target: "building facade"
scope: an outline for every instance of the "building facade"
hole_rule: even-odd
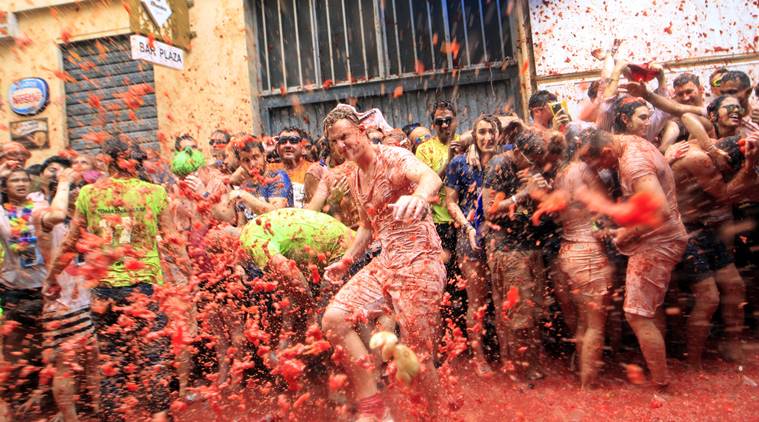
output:
[[[706,71],[719,64],[746,70],[756,81],[758,57],[753,14],[747,13],[751,0],[695,1],[699,7],[680,9],[675,2],[609,2],[604,0],[549,2],[534,0],[6,0],[0,4],[0,105],[0,143],[20,138],[33,147],[33,162],[64,147],[93,152],[108,134],[124,134],[148,146],[169,152],[176,136],[189,133],[205,148],[211,132],[218,128],[232,132],[273,133],[286,126],[299,126],[319,136],[321,119],[339,101],[363,108],[380,107],[391,125],[399,127],[414,122],[429,124],[429,106],[439,96],[455,99],[464,128],[481,113],[514,110],[524,116],[527,97],[534,89],[546,88],[573,102],[582,101],[587,84],[598,76],[599,63],[590,59],[590,50],[607,46],[613,37],[624,38],[623,50],[633,62],[662,61],[675,73],[686,70]],[[26,90],[10,92],[13,84],[26,78],[42,78],[50,89],[47,107],[25,116],[14,112],[14,104],[31,98]],[[181,66],[168,66],[165,61],[135,59],[132,35],[139,32],[153,49],[160,42],[181,48]],[[16,20],[12,34],[3,35],[3,15]],[[733,29],[729,35],[719,30],[726,26]]]

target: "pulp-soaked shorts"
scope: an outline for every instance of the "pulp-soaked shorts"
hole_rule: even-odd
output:
[[[608,260],[603,245],[599,242],[571,242],[563,241],[558,256],[560,269],[567,276],[573,294],[579,294],[592,297],[606,295],[611,287],[613,269]]]
[[[674,241],[662,244],[639,248],[638,252],[629,257],[626,274],[625,289],[625,298],[623,308],[625,312],[650,318],[654,317],[656,310],[662,305],[670,281],[672,270],[682,257],[687,241]]]
[[[492,288],[496,297],[500,296],[504,304],[508,302],[508,293],[513,287],[518,289],[518,299],[505,310],[505,316],[509,325],[512,330],[526,329],[534,327],[542,309],[542,293],[544,285],[544,269],[541,250],[491,250],[488,254],[488,264],[491,272]],[[502,309],[495,309],[500,318]]]
[[[392,311],[401,328],[405,344],[419,344],[418,340],[433,341],[440,312],[439,308],[444,290],[446,275],[444,266],[437,255],[413,259],[408,265],[402,266],[392,262],[386,255],[382,254],[375,258],[344,285],[337,294],[329,306],[345,311],[357,320],[372,320],[388,311]]]
[[[683,258],[680,264],[680,269],[687,280],[691,282],[698,282],[710,276],[715,272],[726,267],[735,262],[734,255],[730,249],[719,237],[718,233],[712,227],[696,226],[686,226],[689,234],[689,238]]]

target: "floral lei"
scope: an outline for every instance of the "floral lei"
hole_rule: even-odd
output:
[[[31,223],[33,206],[33,202],[29,201],[19,208],[9,203],[3,204],[7,213],[9,221],[10,229],[9,249],[16,254],[21,255],[34,254],[37,239],[34,235],[34,229]]]

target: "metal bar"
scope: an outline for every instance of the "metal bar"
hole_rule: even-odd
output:
[[[334,82],[335,81],[334,62],[334,58],[332,45],[331,28],[331,21],[329,11],[329,0],[325,0],[325,9],[327,25],[328,37],[328,41],[330,61],[331,80]]]
[[[403,73],[400,49],[399,35],[398,28],[396,6],[396,1],[392,0],[393,8],[393,18],[395,34],[396,50],[398,69],[398,75]]]
[[[416,72],[417,64],[419,60],[417,51],[416,42],[416,33],[414,17],[413,8],[413,0],[408,0],[409,12],[411,26],[412,34],[412,41],[414,57],[414,72]]]
[[[295,33],[296,39],[297,55],[299,82],[300,87],[304,85],[302,68],[301,57],[301,49],[299,33],[298,15],[298,11],[297,7],[296,0],[292,0],[292,3],[294,18]]]
[[[378,41],[378,46],[381,50],[378,55],[379,71],[379,76],[383,77],[387,74],[389,69],[385,68],[389,60],[388,56],[386,34],[385,26],[382,24],[385,22],[384,17],[384,8],[379,5],[379,0],[373,0],[373,5],[374,9],[373,11],[375,30],[375,36]]]
[[[363,0],[357,0],[359,8],[359,16],[361,39],[362,49],[362,53],[365,79],[369,80],[368,73],[368,68],[366,48],[365,39],[364,29],[363,10]],[[346,33],[347,31],[347,22],[346,24]]]
[[[263,26],[264,45],[258,47],[264,50],[267,85],[269,90],[272,90],[271,83],[271,77],[268,48],[267,49],[268,44],[267,23],[265,13],[264,4],[264,0],[260,0],[260,7],[259,12],[261,15]]]
[[[277,0],[277,4],[278,18],[280,33],[281,63],[283,78],[283,84],[286,88],[287,84],[287,76],[285,55],[284,46],[284,33],[282,24],[281,1],[283,0]]]
[[[462,19],[464,37],[465,51],[466,53],[467,65],[471,65],[471,61],[469,48],[468,43],[468,31],[467,18],[465,10],[464,0],[460,0]]]
[[[353,77],[351,70],[350,63],[351,59],[350,54],[347,23],[345,12],[345,0],[341,0],[341,6],[343,21],[343,29],[345,42],[346,62],[346,66],[348,78],[349,81],[352,81]]]
[[[446,44],[447,58],[449,66],[447,67],[452,70],[454,66],[452,52],[450,46],[451,41],[450,30],[450,24],[448,12],[447,0],[440,0],[443,13],[444,27],[444,41]]]
[[[483,46],[482,45],[484,56],[485,62],[489,62],[489,58],[487,49],[487,45],[484,22],[484,16],[482,2],[484,0],[478,0],[479,13],[480,17],[481,29],[482,40]]]
[[[319,41],[318,20],[316,19],[316,15],[314,5],[314,0],[309,0],[309,13],[312,29],[311,33],[312,37],[312,44],[314,67],[314,71],[315,79],[314,83],[317,85],[322,82],[321,75],[320,61],[320,57],[318,53],[319,49]]]
[[[499,31],[499,35],[501,54],[501,60],[505,60],[505,52],[503,32],[503,28],[501,12],[501,0],[496,0],[497,14],[498,27]],[[507,2],[510,0],[506,0]]]
[[[428,32],[430,39],[430,47],[431,61],[433,69],[437,69],[435,58],[435,47],[433,37],[431,17],[430,5],[429,1],[425,1],[427,13],[428,28]]]

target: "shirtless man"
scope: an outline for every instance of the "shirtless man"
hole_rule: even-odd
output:
[[[728,338],[724,353],[728,359],[741,362],[742,354],[739,338],[744,322],[742,305],[745,301],[745,284],[735,266],[731,244],[727,246],[720,235],[721,228],[733,223],[732,204],[740,198],[741,189],[757,177],[753,167],[757,158],[752,155],[747,157],[738,173],[727,184],[720,171],[695,140],[690,140],[689,148],[682,158],[672,164],[678,194],[677,199],[683,222],[689,234],[689,240],[681,265],[695,298],[695,304],[688,321],[688,362],[695,367],[700,367],[704,344],[709,333],[711,318],[718,304],[722,301],[722,312]]]
[[[417,388],[426,400],[430,419],[435,420],[439,388],[437,372],[433,364],[433,352],[439,326],[439,307],[447,275],[440,259],[442,249],[429,210],[429,201],[437,196],[442,184],[439,176],[404,149],[371,144],[364,127],[355,111],[344,107],[338,107],[329,113],[324,122],[324,133],[347,159],[356,163],[358,169],[350,179],[351,194],[362,207],[360,211],[361,223],[355,239],[341,261],[331,265],[325,271],[325,277],[338,284],[348,270],[349,263],[361,257],[374,235],[382,243],[382,252],[344,285],[327,308],[322,322],[327,338],[333,345],[342,347],[347,355],[344,363],[358,402],[359,421],[378,421],[389,415],[377,388],[378,368],[362,365],[369,353],[355,329],[356,322],[377,318],[388,308],[392,310],[401,328],[401,340],[419,355],[421,367]]]
[[[654,145],[642,138],[630,135],[614,135],[599,129],[586,129],[581,136],[584,145],[580,148],[580,157],[594,170],[609,169],[618,171],[623,196],[627,198],[637,193],[646,192],[662,205],[659,210],[662,223],[657,226],[644,224],[612,230],[613,241],[619,251],[629,257],[625,283],[626,287],[624,309],[626,317],[636,335],[651,373],[653,383],[661,389],[668,385],[666,355],[663,332],[655,323],[654,318],[664,299],[673,267],[680,261],[687,241],[687,234],[680,218],[676,198],[674,177],[664,158]]]

